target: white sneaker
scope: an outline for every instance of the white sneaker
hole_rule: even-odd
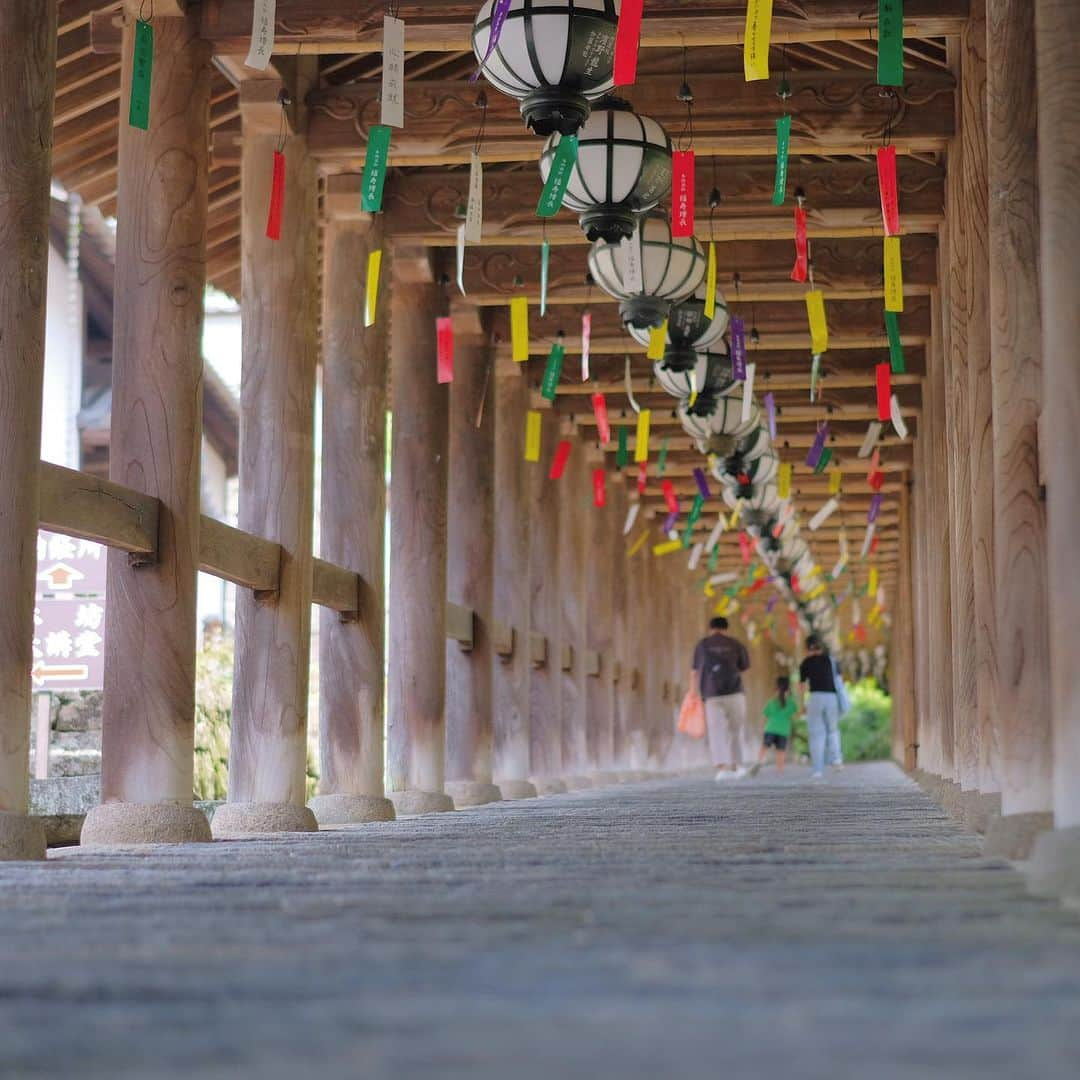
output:
[[[736,778],[736,772],[725,769],[717,769],[715,777],[715,782],[721,782],[731,780]]]
[[[747,774],[748,770],[740,765],[735,770],[732,775],[734,779],[739,779],[745,777]]]
[[[824,775],[821,773],[813,773],[811,777],[811,783],[823,783],[825,779]]]
[[[842,771],[844,768],[844,762],[837,762],[830,767],[835,771]]]

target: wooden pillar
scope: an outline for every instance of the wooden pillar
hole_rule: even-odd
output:
[[[560,625],[558,666],[561,672],[560,700],[564,773],[563,778],[569,790],[590,786],[586,729],[586,694],[584,678],[585,598],[589,585],[585,550],[587,534],[587,515],[591,509],[591,479],[584,449],[579,440],[573,439],[573,448],[561,485],[559,569],[560,595]]]
[[[399,814],[454,810],[453,800],[444,792],[446,655],[447,513],[449,388],[436,382],[436,318],[447,311],[443,288],[432,282],[394,279],[391,330],[392,449],[391,465],[388,767],[390,795]]]
[[[947,195],[948,248],[941,267],[948,272],[941,289],[949,296],[945,313],[948,323],[944,354],[946,471],[948,498],[950,603],[949,652],[952,670],[952,720],[954,736],[954,777],[963,793],[977,790],[979,775],[979,729],[977,719],[976,663],[971,486],[971,445],[969,404],[969,339],[971,299],[968,295],[972,240],[971,233],[976,223],[966,204],[966,183],[968,126],[980,122],[976,101],[968,102],[967,75],[979,63],[979,54],[969,55],[969,46],[977,45],[979,34],[970,32],[958,43],[949,43],[958,85],[964,89],[959,93],[955,111],[958,135],[951,141],[948,152]]]
[[[529,622],[532,632],[547,640],[546,655],[532,662],[529,677],[528,719],[529,723],[531,775],[537,792],[543,795],[567,791],[562,779],[563,765],[561,688],[563,680],[559,662],[561,634],[560,528],[565,526],[567,476],[553,483],[542,468],[532,468],[528,471],[531,544],[529,551]],[[527,391],[512,391],[514,403],[520,399],[518,432],[506,451],[522,457],[525,406],[527,402]],[[543,417],[542,446],[554,449],[560,436],[558,415],[548,410]],[[573,446],[571,453],[581,453],[581,446]],[[500,409],[505,400],[500,395]]]
[[[986,57],[986,0],[973,0],[969,20],[961,39],[963,46],[962,116],[963,138],[963,205],[967,226],[966,239],[967,261],[965,291],[967,311],[967,350],[971,511],[973,558],[976,719],[978,731],[978,789],[984,798],[980,810],[973,806],[964,816],[969,826],[985,831],[987,814],[1000,809],[998,770],[1000,714],[997,699],[997,674],[994,542],[994,460],[989,312]]]
[[[501,790],[493,784],[492,711],[492,623],[495,423],[496,403],[487,400],[493,353],[480,336],[459,334],[455,344],[455,370],[449,393],[449,465],[447,505],[447,599],[473,611],[473,642],[467,650],[458,641],[446,640],[446,790],[458,808],[501,800]]]
[[[1046,527],[1038,471],[1038,423],[1041,406],[1042,356],[1038,262],[1039,230],[1036,141],[1036,80],[1033,6],[1026,0],[987,0],[988,153],[991,357],[994,439],[996,602],[998,633],[998,706],[1002,720],[1001,759],[1002,819],[990,827],[986,848],[994,853],[1025,857],[1038,830],[1049,826],[1051,809],[1050,680],[1047,611]]]
[[[363,326],[369,253],[384,248],[382,220],[366,220],[359,212],[359,198],[324,197],[323,347],[322,352],[322,463],[320,539],[321,556],[360,575],[360,611],[345,616],[327,607],[319,610],[319,793],[309,804],[321,825],[394,819],[394,808],[384,794],[384,549],[386,505],[387,350],[390,305],[386,294],[373,326]],[[384,252],[381,278],[389,280],[388,252]]]
[[[495,658],[492,676],[492,702],[494,733],[494,777],[505,799],[535,796],[536,788],[530,781],[531,768],[530,755],[530,545],[534,534],[542,529],[535,501],[545,495],[546,472],[524,461],[525,418],[530,390],[518,364],[502,369],[497,365],[487,391],[494,410],[494,478],[495,498],[493,618],[512,632],[512,654]],[[545,438],[544,445],[555,445]]]
[[[945,415],[944,402],[945,382],[942,302],[936,291],[932,296],[932,339],[927,351],[927,372],[924,410],[926,432],[925,459],[927,484],[926,523],[928,527],[927,548],[930,694],[927,737],[923,743],[924,768],[949,781],[954,778],[952,670],[951,641],[950,523],[948,513],[942,511],[949,506],[946,478]],[[943,254],[939,264],[948,268],[948,256]]]
[[[40,456],[53,111],[56,55],[56,4],[30,5],[20,0],[0,0],[0,35],[7,58],[0,66],[0,90],[5,106],[0,115],[0,325],[0,436],[4,447],[0,459],[0,793],[0,860],[45,858],[45,837],[40,822],[28,818],[30,730],[36,567],[36,541],[39,512],[38,463]]]
[[[317,345],[317,216],[315,170],[304,135],[290,135],[284,142],[286,176],[279,241],[266,237],[267,208],[270,201],[272,156],[279,144],[280,107],[275,104],[242,105],[243,135],[241,159],[242,355],[239,528],[282,545],[277,594],[266,596],[239,589],[236,604],[236,649],[229,768],[229,802],[216,811],[212,825],[215,838],[280,831],[315,831],[318,823],[306,804],[307,719],[310,660],[313,518],[314,415]],[[294,97],[302,101],[302,85]]]
[[[890,654],[891,664],[890,688],[894,704],[893,733],[893,757],[908,771],[916,766],[915,748],[917,739],[916,689],[913,624],[912,537],[911,491],[909,483],[903,483],[900,494],[898,537],[899,543],[897,585],[897,601],[893,617]]]
[[[630,624],[631,587],[626,545],[623,530],[629,503],[628,492],[625,484],[621,479],[613,484],[610,496],[611,538],[609,550],[613,568],[611,600],[612,616],[611,670],[613,702],[613,731],[612,766],[619,773],[629,769],[631,723],[633,718],[632,695],[630,688]]]
[[[1039,112],[1038,158],[1040,193],[1042,297],[1045,474],[1048,500],[1048,539],[1051,684],[1051,711],[1053,719],[1053,799],[1055,830],[1040,836],[1032,862],[1040,889],[1068,897],[1074,906],[1080,904],[1080,665],[1076,664],[1074,644],[1080,637],[1080,588],[1075,570],[1077,538],[1080,534],[1080,474],[1076,468],[1075,437],[1080,428],[1080,371],[1076,359],[1076,344],[1080,339],[1080,306],[1075,295],[1080,265],[1080,135],[1075,105],[1080,93],[1080,30],[1072,0],[1034,0],[1038,74]]]
[[[154,19],[155,62],[147,131],[119,123],[118,214],[115,268],[115,326],[112,377],[110,479],[160,499],[157,554],[149,563],[110,550],[106,593],[101,804],[88,814],[82,833],[82,844],[210,841],[207,818],[192,806],[202,421],[202,336],[207,208],[210,48],[199,36],[197,15]],[[129,15],[124,23],[121,100],[130,97],[135,20]]]
[[[587,579],[584,595],[585,621],[585,642],[587,666],[585,682],[585,713],[588,762],[595,783],[605,785],[616,781],[611,769],[614,743],[614,721],[611,673],[612,649],[613,527],[610,501],[612,496],[611,488],[624,482],[619,473],[605,473],[605,507],[592,506],[592,479],[595,470],[603,467],[603,451],[584,444],[580,447],[586,459],[590,493],[587,517],[587,541],[581,553]]]
[[[922,419],[913,447],[913,469],[910,507],[912,528],[911,542],[914,645],[915,649],[916,721],[914,736],[914,766],[920,770],[926,770],[930,710],[929,585],[929,575],[926,552],[928,527],[926,510],[927,488],[926,448],[929,437],[928,389],[924,380],[921,396],[923,407]]]

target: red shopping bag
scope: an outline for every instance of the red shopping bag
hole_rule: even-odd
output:
[[[693,690],[689,690],[684,698],[680,709],[677,730],[695,739],[704,737],[706,731],[706,722],[704,704],[700,694]]]

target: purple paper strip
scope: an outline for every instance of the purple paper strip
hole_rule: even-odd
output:
[[[867,523],[874,523],[878,517],[883,501],[883,497],[881,493],[875,493],[872,497],[869,508],[867,518]]]
[[[766,406],[770,438],[775,442],[777,435],[775,398],[771,391],[764,395],[764,401]]]
[[[828,423],[823,423],[817,432],[815,439],[805,460],[806,465],[811,468],[816,468],[823,451],[828,434]]]
[[[711,494],[704,471],[700,468],[696,467],[693,471],[693,476],[699,491],[703,499],[709,499]]]
[[[492,10],[490,29],[490,34],[484,57],[480,65],[470,77],[469,82],[474,84],[478,79],[499,41],[505,20],[510,8],[511,0],[495,0]]]
[[[668,514],[664,523],[663,530],[665,534],[670,533],[674,527],[679,517],[679,511],[675,511]]]
[[[767,613],[771,613],[777,602],[779,598],[774,595],[769,600],[767,604],[766,609]]]
[[[746,381],[746,351],[744,322],[739,316],[732,316],[730,320],[731,352],[732,376],[737,381]]]

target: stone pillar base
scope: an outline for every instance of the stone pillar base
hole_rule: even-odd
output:
[[[247,838],[293,832],[318,832],[318,825],[315,815],[305,806],[299,806],[289,803],[256,803],[226,802],[215,811],[212,823],[212,832],[214,839],[221,840]]]
[[[94,807],[87,813],[80,835],[80,846],[91,847],[209,842],[212,838],[210,825],[205,814],[193,806],[174,803],[141,804],[116,801],[110,801]]]
[[[1000,816],[990,822],[984,844],[984,854],[988,856],[997,856],[1019,861],[1027,859],[1031,855],[1037,836],[1053,828],[1053,817],[1051,813],[1033,812]]]
[[[590,789],[594,787],[595,785],[591,777],[582,775],[572,775],[564,778],[564,783],[568,792]]]
[[[0,811],[0,861],[18,861],[43,860],[46,856],[46,840],[44,827],[41,821],[30,816]]]
[[[503,796],[499,787],[494,784],[469,780],[447,781],[444,786],[447,795],[452,798],[456,809],[481,805],[502,800]]]
[[[382,796],[349,794],[324,794],[316,796],[309,800],[308,807],[316,817],[319,826],[358,824],[373,822],[393,821],[396,817],[394,806],[390,800]]]
[[[992,821],[1000,817],[1001,803],[1000,793],[986,794],[975,790],[964,793],[961,803],[960,810],[962,821],[968,830],[985,836]]]
[[[621,781],[620,774],[614,771],[603,770],[592,773],[590,778],[594,787],[605,787],[618,785]]]
[[[964,794],[959,784],[953,781],[940,780],[938,800],[942,808],[948,814],[956,820],[962,820],[961,806]]]
[[[547,796],[567,793],[568,789],[566,784],[561,778],[553,777],[547,778],[533,778],[532,782],[538,796]]]
[[[1046,831],[1037,837],[1026,870],[1029,890],[1038,896],[1059,898],[1068,907],[1080,910],[1080,825],[1066,828]]]
[[[388,793],[388,797],[393,804],[397,815],[404,816],[415,815],[438,812],[449,812],[455,809],[454,801],[449,795],[439,792],[428,792],[416,790],[407,790]]]
[[[526,780],[500,780],[498,784],[503,800],[513,800],[535,798],[538,792],[534,784]]]

